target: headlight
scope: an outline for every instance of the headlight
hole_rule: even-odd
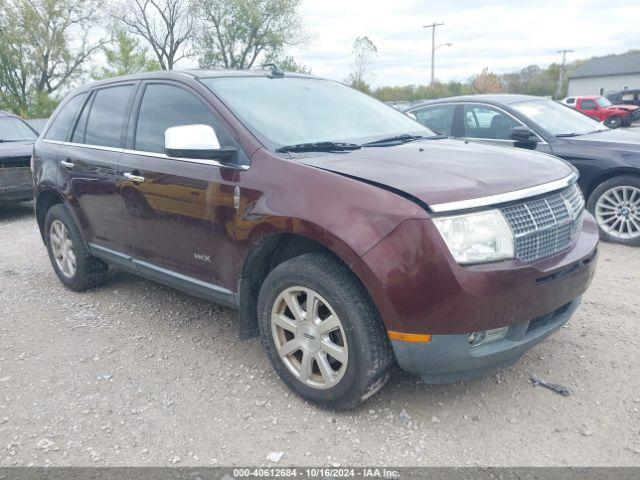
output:
[[[514,236],[505,218],[499,210],[490,210],[481,212],[445,217],[437,217],[433,219],[435,224],[456,261],[461,264],[469,264],[495,261],[514,257]]]

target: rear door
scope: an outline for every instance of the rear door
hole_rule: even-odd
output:
[[[58,156],[63,174],[63,185],[89,242],[119,251],[127,238],[127,228],[123,214],[123,207],[118,197],[116,187],[119,179],[117,167],[123,148],[125,131],[133,98],[137,87],[136,83],[123,83],[96,89],[85,102],[71,135],[70,141],[62,144],[58,152]]]
[[[207,102],[195,91],[180,83],[163,81],[148,81],[141,86],[129,131],[128,146],[120,162],[121,179],[117,191],[126,209],[127,223],[130,227],[128,243],[132,257],[148,263],[147,267],[154,269],[158,267],[212,284],[235,290],[236,285],[223,285],[223,278],[229,278],[235,254],[232,235],[235,220],[234,193],[239,173],[235,168],[225,167],[213,160],[191,160],[168,157],[164,152],[164,134],[167,128],[183,125],[206,124],[214,128],[221,146],[239,147],[229,128]]]

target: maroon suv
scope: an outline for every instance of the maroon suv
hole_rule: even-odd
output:
[[[37,220],[57,276],[67,287],[80,292],[104,282],[109,264],[239,310],[239,331],[243,338],[259,335],[275,369],[287,385],[306,399],[332,407],[353,407],[382,388],[394,363],[432,383],[469,379],[515,363],[523,353],[561,327],[574,312],[594,273],[598,231],[592,216],[584,210],[574,167],[554,157],[527,151],[456,142],[436,135],[410,118],[373,99],[333,81],[273,71],[160,71],[100,82],[75,90],[58,108],[35,147],[33,162]]]

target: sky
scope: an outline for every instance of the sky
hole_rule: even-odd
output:
[[[576,52],[567,55],[567,61],[612,53],[622,53],[632,48],[640,48],[640,0],[554,0],[507,1],[385,0],[304,0],[300,11],[311,38],[306,45],[290,50],[297,61],[310,67],[315,75],[341,80],[345,79],[350,71],[352,46],[356,36],[368,36],[378,49],[370,82],[373,86],[419,84],[428,83],[430,74],[431,30],[422,27],[433,22],[445,22],[436,31],[436,44],[452,43],[451,47],[442,46],[436,52],[436,78],[441,81],[464,80],[486,67],[495,73],[515,71],[532,64],[544,67],[561,60],[560,49],[571,49]]]

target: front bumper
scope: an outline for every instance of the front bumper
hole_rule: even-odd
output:
[[[398,363],[403,369],[420,374],[427,382],[442,383],[477,377],[514,363],[530,348],[544,339],[568,320],[593,279],[597,262],[598,227],[593,217],[585,211],[582,229],[574,245],[564,251],[532,263],[511,260],[462,267],[454,261],[432,223],[423,221],[406,221],[389,236],[362,257],[380,282],[369,281],[367,285],[388,331],[403,335],[431,335],[430,343],[416,343],[393,339],[392,343]],[[469,346],[469,333],[508,328],[507,337],[501,340],[476,347]],[[537,329],[528,328],[535,322]]]
[[[26,201],[33,199],[34,194],[30,168],[28,167],[22,167],[10,168],[0,168],[0,203]]]
[[[508,327],[505,338],[497,341],[477,346],[471,346],[469,342],[469,334],[447,335],[434,335],[429,343],[416,344],[399,341],[391,341],[398,364],[404,370],[419,374],[426,383],[439,384],[472,379],[511,365],[517,362],[525,352],[542,341],[565,324],[575,311],[581,301],[579,297],[549,314]]]

